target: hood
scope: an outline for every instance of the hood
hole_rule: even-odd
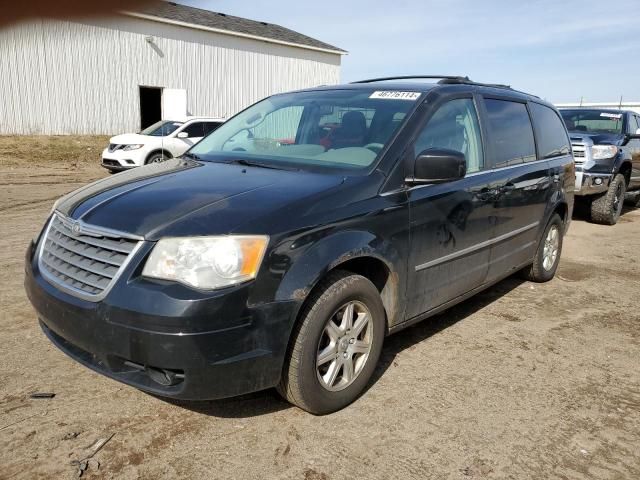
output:
[[[299,202],[305,198],[326,191],[343,183],[343,176],[295,171],[288,171],[223,163],[205,162],[182,159],[172,159],[165,162],[154,164],[124,172],[98,181],[69,194],[59,201],[56,208],[62,214],[89,224],[139,235],[151,240],[166,236],[207,235],[228,234],[241,225],[245,229],[242,233],[270,233],[251,231],[252,219],[265,219],[271,212]]]
[[[588,143],[593,142],[593,144],[614,145],[621,146],[624,141],[624,135],[620,134],[591,134],[583,132],[577,131],[570,131],[569,133],[572,141],[581,141],[584,143]]]
[[[114,144],[144,144],[149,142],[150,137],[146,135],[142,135],[137,133],[128,133],[124,134],[118,135],[111,137],[109,143]]]

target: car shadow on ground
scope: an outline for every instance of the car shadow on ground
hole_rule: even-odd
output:
[[[581,221],[590,222],[590,207],[588,202],[584,201],[575,201],[573,213],[572,220],[577,220]],[[638,207],[635,207],[635,203],[640,195],[636,196],[637,195],[627,194],[625,198],[625,202],[621,213],[621,217],[622,219],[625,215],[638,209]]]
[[[463,302],[435,316],[425,320],[386,338],[381,357],[373,376],[363,394],[376,383],[393,364],[395,357],[403,351],[435,335],[458,322],[468,317],[512,291],[524,282],[516,276],[512,276]],[[281,398],[274,389],[263,391],[227,399],[207,401],[182,401],[158,397],[158,399],[176,406],[205,415],[226,418],[248,418],[273,413],[293,407]]]

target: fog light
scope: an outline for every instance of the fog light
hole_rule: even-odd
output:
[[[601,185],[602,185],[603,181],[601,178],[598,177],[594,179],[594,184],[598,186]]]

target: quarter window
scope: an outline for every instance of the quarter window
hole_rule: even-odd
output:
[[[476,110],[472,99],[455,99],[446,103],[439,108],[419,135],[414,145],[414,156],[416,157],[426,149],[448,149],[463,153],[467,161],[467,171],[471,173],[481,170],[484,165],[484,161],[481,136]]]
[[[552,109],[546,106],[535,103],[530,103],[530,107],[537,138],[540,158],[545,159],[569,154],[570,150],[570,146],[568,137],[565,131],[564,125],[556,112]]]
[[[493,145],[494,159],[494,165],[497,168],[536,160],[535,145],[532,126],[525,104],[511,101],[489,99],[485,99],[485,105],[487,111],[490,137]]]

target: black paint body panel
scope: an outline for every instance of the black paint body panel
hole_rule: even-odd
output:
[[[226,397],[277,385],[294,324],[307,296],[328,271],[356,258],[379,262],[389,273],[392,287],[385,303],[389,331],[397,330],[502,278],[532,259],[541,233],[553,212],[562,212],[568,225],[573,207],[574,169],[571,156],[545,159],[501,169],[491,168],[491,155],[487,154],[488,169],[456,181],[437,185],[408,185],[404,179],[413,159],[407,156],[416,133],[433,112],[433,106],[460,95],[479,98],[485,94],[526,102],[545,102],[517,91],[472,85],[439,85],[409,84],[392,88],[423,91],[422,104],[411,114],[380,161],[369,172],[357,175],[277,170],[180,158],[131,170],[97,182],[66,196],[57,206],[59,212],[92,225],[127,232],[144,238],[144,245],[103,300],[94,304],[62,292],[41,277],[34,244],[27,251],[25,287],[48,337],[73,358],[102,373],[142,389],[170,397],[194,399]],[[142,266],[156,242],[163,237],[234,234],[268,234],[271,240],[256,280],[213,292],[198,291],[178,284],[142,278]],[[122,364],[123,359],[133,364],[184,372],[184,379],[177,385],[163,387],[135,368]],[[349,86],[339,88],[386,89],[390,86]],[[484,113],[479,112],[480,124],[485,125]]]

